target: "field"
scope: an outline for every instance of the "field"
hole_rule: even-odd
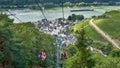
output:
[[[97,43],[107,43],[107,42],[95,29],[89,25],[89,20],[91,19],[87,19],[85,20],[84,20],[80,22],[73,27],[74,28],[74,32],[77,30],[83,29],[84,28],[86,32],[86,35],[94,41],[96,42],[97,40]]]
[[[113,11],[109,12],[106,12],[104,15],[108,17],[100,19],[98,18],[93,21],[98,25],[96,26],[98,26],[105,32],[108,34],[114,39],[118,42],[120,43],[120,11]]]

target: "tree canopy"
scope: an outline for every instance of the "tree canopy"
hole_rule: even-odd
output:
[[[54,41],[54,38],[52,36],[45,34],[41,32],[37,29],[34,26],[34,25],[28,22],[29,23],[25,23],[13,24],[13,20],[9,19],[7,16],[7,15],[0,14],[0,65],[1,63],[3,67],[22,68],[37,66],[46,67],[51,65],[52,60],[51,53],[54,48],[54,46],[52,45]],[[41,49],[44,49],[46,53],[47,57],[45,61],[40,61],[38,58],[38,54],[40,50],[41,52]]]
[[[35,0],[0,0],[0,5],[22,5],[31,4],[35,4]],[[63,3],[68,2],[75,3],[84,2],[88,3],[97,2],[116,2],[120,0],[63,0],[65,2]],[[56,4],[60,4],[62,0],[42,0],[38,0],[40,4],[41,2],[43,4],[44,3],[48,3],[52,2]]]

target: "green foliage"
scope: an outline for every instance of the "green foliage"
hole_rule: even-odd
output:
[[[65,2],[64,5],[65,7],[69,7],[73,4],[69,2]]]
[[[70,45],[67,47],[67,51],[66,49],[68,57],[70,57],[74,56],[77,52],[78,51],[75,45]]]
[[[32,25],[34,24],[28,23],[30,22],[26,23],[13,24],[13,20],[9,19],[6,15],[0,14],[1,18],[0,16],[0,61],[1,59],[0,64],[5,64],[2,66],[8,66],[14,68],[26,68],[34,66],[38,66],[40,65],[42,67],[46,67],[50,66],[52,61],[51,52],[54,48],[55,47],[51,44],[54,42],[54,38],[49,35],[45,34],[41,32]],[[40,61],[38,58],[38,54],[40,50],[41,52],[41,48],[42,50],[44,47],[47,57],[45,61]]]
[[[35,62],[39,62],[38,58],[37,60],[38,52],[43,48],[44,48],[46,53],[47,57],[46,61],[39,63],[37,63],[44,67],[46,67],[46,64],[48,67],[51,63],[51,52],[54,47],[52,45],[52,41],[53,43],[54,39],[48,35],[45,34],[40,32],[36,29],[34,27],[31,23],[25,23],[21,24],[13,25],[11,27],[12,30],[16,31],[15,34],[16,37],[20,39],[19,40],[23,41],[22,44],[22,46],[26,47],[28,49],[25,49],[25,53],[26,52],[24,56],[27,57],[24,59],[28,60],[29,57],[28,65],[29,63],[29,65],[33,64],[34,66]]]
[[[13,31],[9,29],[9,25],[12,25],[12,21],[14,20],[10,20],[7,16],[7,15],[0,14],[0,61],[1,59],[0,63],[2,63],[6,65],[10,65],[10,67],[18,67],[18,66],[22,60],[18,60],[22,57],[20,51],[21,47],[20,44],[21,44],[19,40],[14,37]],[[24,66],[22,63],[20,67]]]
[[[34,0],[0,0],[0,8],[10,9],[17,8],[25,8],[38,9],[36,6],[36,1]],[[106,2],[110,5],[118,5],[114,2],[119,2],[119,0],[98,0],[100,1],[92,0],[63,0],[64,5],[65,7],[70,6],[70,7],[75,6],[79,6],[77,7],[84,6],[95,6],[104,5],[105,1]],[[62,0],[37,0],[39,1],[37,2],[42,4],[47,8],[60,7],[62,2]]]
[[[71,33],[75,32],[74,31],[74,30],[73,26],[69,26],[70,32]]]
[[[95,43],[91,46],[100,50],[106,55],[112,57],[120,57],[120,50],[114,47],[110,44],[103,46],[105,45],[99,44],[95,44]]]
[[[73,21],[79,20],[83,20],[84,18],[84,16],[82,15],[77,15],[73,14],[70,16],[68,16],[68,20]]]
[[[90,52],[87,48],[88,46],[92,44],[92,42],[87,42],[91,40],[86,36],[85,31],[83,28],[81,31],[78,31],[77,36],[77,40],[76,44],[75,44],[78,49],[79,49],[80,53],[82,56],[81,57],[80,68],[82,67],[85,68],[85,67],[90,68],[93,66],[94,66],[94,64],[93,60],[90,59],[90,53],[88,52]]]
[[[114,39],[118,40],[119,43],[120,39],[120,27],[119,29],[120,22],[119,24],[120,20],[119,17],[120,19],[120,11],[114,10],[116,11],[105,12],[107,13],[103,14],[104,15],[110,16],[108,18],[100,19],[95,19],[95,21],[94,21],[102,30],[106,32],[106,34],[108,34]]]
[[[104,14],[102,15],[101,15],[95,18],[100,19],[106,19],[111,17],[111,16]]]
[[[72,16],[68,16],[68,20],[72,20]]]
[[[94,67],[92,68],[119,68],[120,66],[120,58],[111,57],[107,56],[109,57],[105,57],[99,54],[93,54],[92,56],[95,60],[96,63]]]
[[[77,39],[77,41],[75,45],[77,49],[77,53],[75,54],[73,54],[75,55],[66,60],[65,65],[64,63],[64,68],[92,68],[94,65],[94,60],[91,59],[91,55],[90,51],[87,47],[93,43],[91,42],[87,42],[91,40],[87,37],[86,38],[85,31],[86,30],[79,30],[81,31],[77,31],[76,35]]]
[[[55,7],[54,3],[50,2],[52,3],[44,3],[45,8],[51,8]]]
[[[79,7],[84,6],[86,4],[83,2],[79,2],[81,3],[77,3],[76,6]]]
[[[109,55],[112,50],[112,45],[106,45],[108,46],[104,46],[100,49],[102,50],[104,54]]]
[[[71,20],[74,21],[76,21],[77,17],[75,14],[72,14],[71,16]]]
[[[83,20],[77,24],[75,26],[71,27],[72,31],[74,31],[75,32],[84,28],[86,31],[86,35],[93,40],[98,40],[99,41],[106,42],[106,40],[96,31],[93,27],[89,25],[89,19],[85,19]],[[83,24],[85,27],[82,28]]]
[[[80,68],[80,60],[81,62],[80,56],[82,56],[78,53],[77,53],[72,57],[67,59],[64,63],[63,68]]]
[[[88,68],[92,67],[93,68],[119,68],[120,66],[120,50],[116,48],[112,47],[112,45],[110,44],[105,44],[103,43],[102,45],[102,42],[108,42],[98,34],[92,27],[88,25],[89,20],[83,20],[83,21],[79,23],[74,26],[73,26],[69,28],[73,31],[71,32],[77,32],[73,34],[75,34],[79,32],[78,30],[82,30],[82,28],[84,28],[86,31],[86,35],[85,34],[84,36],[84,31],[80,33],[80,36],[79,33],[77,37],[79,41],[80,42],[75,43],[77,44],[76,46],[78,49],[77,53],[73,56],[72,56],[66,60],[66,62],[64,64],[64,68],[68,66],[68,68],[80,68],[81,66],[82,65],[83,67],[83,68],[87,68],[87,64],[88,66]],[[111,33],[114,39],[114,36],[118,36],[116,38],[120,39],[119,38],[119,20],[120,16],[119,18],[120,14],[119,14],[120,12],[118,11],[109,11],[111,12],[106,12],[101,19],[99,18],[94,17],[97,19],[95,21],[97,25],[108,33],[109,31],[109,35]],[[91,52],[84,48],[88,46],[87,45],[83,43],[85,43],[85,41],[87,41],[85,38],[87,34],[88,38],[89,37],[93,39],[94,41],[99,40],[100,42],[99,44],[94,42],[92,45],[92,47],[98,48],[99,49],[103,51],[103,53],[107,55],[105,58],[103,55],[94,53],[88,53]],[[84,63],[84,64],[83,66],[81,63],[82,60],[84,62],[87,61],[91,63]],[[85,29],[83,26],[83,25],[86,26]],[[81,45],[86,45],[84,46]],[[87,55],[87,60],[86,58]],[[88,58],[89,56],[89,60]],[[117,33],[114,33],[115,32]],[[107,46],[104,46],[105,45]]]
[[[115,48],[110,52],[110,56],[115,57],[120,57],[120,50],[116,48]]]
[[[77,20],[83,20],[84,18],[84,16],[82,15],[77,15]]]
[[[7,5],[19,5],[30,4],[34,4],[35,2],[35,0],[0,0],[0,4],[4,5],[2,4]],[[64,2],[78,3],[82,2],[89,3],[95,2],[95,0],[64,0]],[[62,0],[39,0],[40,3],[48,3],[52,2],[55,3],[60,4],[60,1]],[[100,0],[102,1],[97,1],[100,2],[119,2],[119,0]]]

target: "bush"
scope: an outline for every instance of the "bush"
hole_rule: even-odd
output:
[[[77,15],[73,14],[69,16],[68,17],[69,22],[70,21],[74,21],[79,20],[80,21],[84,19],[84,16],[82,15]]]

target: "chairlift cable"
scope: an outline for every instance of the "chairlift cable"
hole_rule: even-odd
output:
[[[45,15],[41,6],[40,5],[38,0],[35,0],[35,1],[38,6],[38,7],[46,21],[48,22],[48,21]]]
[[[11,16],[13,16],[21,22],[23,21],[21,20],[16,16],[14,15]],[[8,13],[12,14],[12,11],[11,13],[8,9],[7,12],[10,12]]]

